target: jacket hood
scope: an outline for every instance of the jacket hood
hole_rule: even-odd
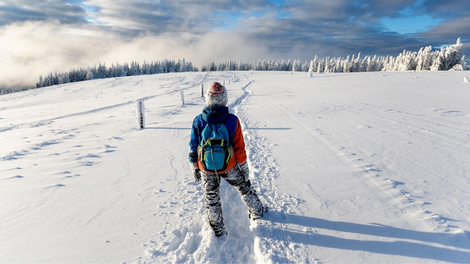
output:
[[[229,112],[228,107],[222,106],[224,107],[215,107],[205,106],[203,110],[202,115],[202,119],[206,122],[212,124],[222,123],[226,121],[229,116]]]

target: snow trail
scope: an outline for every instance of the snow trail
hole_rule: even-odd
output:
[[[139,263],[156,262],[172,262],[179,263],[183,262],[192,263],[252,263],[256,261],[254,253],[255,249],[254,241],[255,237],[254,233],[250,230],[250,222],[247,209],[236,190],[223,180],[221,182],[221,200],[224,219],[225,224],[229,232],[228,236],[216,238],[213,233],[207,222],[203,199],[204,192],[200,183],[194,183],[198,191],[185,198],[193,201],[197,201],[197,205],[191,211],[199,212],[196,214],[182,215],[181,230],[174,230],[172,233],[174,237],[171,242],[162,244],[163,247],[154,247],[148,251],[150,256],[139,259],[135,261]],[[241,94],[237,94],[235,98],[229,98],[230,102],[228,106],[233,111],[240,108],[240,106],[249,94],[246,89],[252,82],[246,82],[241,90]],[[190,226],[186,227],[188,223],[198,223],[194,226]],[[161,239],[166,240],[166,232]],[[210,79],[206,77],[205,81],[208,82]],[[218,78],[213,81],[220,81]],[[202,110],[201,105],[199,110]]]
[[[284,233],[286,217],[284,213],[289,206],[298,202],[297,200],[288,195],[281,194],[277,191],[273,181],[279,177],[276,161],[271,157],[272,150],[269,141],[257,134],[257,121],[250,117],[244,109],[244,104],[250,97],[251,92],[250,87],[254,81],[243,75],[238,81],[227,86],[230,92],[238,93],[234,98],[230,98],[229,109],[241,119],[250,169],[250,178],[261,199],[269,208],[269,213],[259,221],[250,221],[248,217],[248,211],[238,192],[225,181],[221,180],[221,198],[224,221],[229,233],[226,237],[216,238],[208,225],[203,207],[203,191],[200,185],[196,184],[198,191],[191,194],[191,198],[187,197],[184,199],[197,201],[200,207],[194,216],[181,215],[181,230],[172,230],[173,240],[160,247],[153,247],[148,250],[149,256],[135,260],[139,263],[157,262],[192,263],[253,263],[306,262],[309,258],[302,249],[302,245],[291,241],[288,235]],[[198,223],[194,226],[187,226],[187,223]],[[159,238],[165,240],[168,232]]]
[[[258,263],[283,263],[292,261],[297,262],[306,262],[308,258],[300,245],[296,245],[290,241],[288,235],[281,231],[286,228],[284,223],[286,219],[284,212],[288,209],[288,205],[294,204],[298,201],[287,195],[281,194],[274,184],[274,180],[279,177],[279,169],[275,160],[272,156],[272,144],[264,137],[260,136],[257,132],[259,129],[259,121],[250,116],[249,112],[243,106],[250,97],[253,92],[249,89],[255,80],[250,80],[249,84],[242,88],[245,95],[242,101],[234,110],[241,120],[244,132],[247,152],[250,168],[251,180],[253,185],[257,190],[263,202],[269,209],[269,213],[258,221],[251,221],[250,225],[250,229],[253,233],[254,241],[254,253]],[[244,79],[249,79],[245,74]]]

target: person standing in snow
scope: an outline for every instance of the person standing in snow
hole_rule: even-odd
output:
[[[205,205],[210,226],[217,237],[227,234],[227,230],[224,226],[222,210],[220,199],[220,178],[222,178],[238,190],[249,211],[250,218],[254,220],[263,216],[264,208],[262,203],[251,185],[243,135],[239,119],[234,114],[230,114],[226,106],[228,99],[226,88],[218,82],[214,82],[206,92],[205,97],[207,106],[203,109],[202,114],[196,116],[193,122],[191,134],[189,160],[191,164],[195,181],[203,181],[205,193]],[[229,136],[230,145],[232,146],[233,152],[225,169],[221,171],[208,171],[202,163],[198,148],[201,149],[202,132],[207,124],[218,124],[223,123],[227,129]]]

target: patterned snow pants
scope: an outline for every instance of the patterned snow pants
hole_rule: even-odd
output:
[[[224,227],[222,209],[220,199],[220,177],[227,181],[231,185],[237,189],[246,205],[251,215],[259,216],[263,216],[263,205],[252,186],[248,178],[246,178],[240,170],[238,166],[236,166],[228,172],[223,174],[219,174],[218,178],[216,174],[201,173],[205,191],[205,205],[210,226],[215,231],[221,230]]]

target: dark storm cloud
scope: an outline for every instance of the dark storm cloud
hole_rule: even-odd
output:
[[[51,19],[55,19],[60,21],[63,23],[82,23],[86,21],[85,19],[86,13],[85,9],[72,1],[52,0],[48,1],[44,0],[2,0],[0,3],[0,26],[9,24],[13,22],[18,22],[31,20],[36,21]]]
[[[430,44],[428,45],[439,46],[445,44],[447,44],[457,38],[461,38],[464,43],[464,47],[469,47],[470,37],[470,1],[466,0],[440,1],[436,0],[428,0],[422,6],[426,13],[432,16],[439,18],[444,19],[440,24],[427,31],[417,34],[417,37]]]
[[[227,16],[232,13],[237,14],[249,13],[255,10],[260,10],[272,5],[267,0],[243,1],[216,1],[218,0],[200,1],[183,0],[175,1],[168,0],[152,1],[116,1],[90,0],[83,3],[97,9],[95,14],[96,19],[105,25],[110,25],[121,28],[131,34],[139,33],[143,31],[157,34],[171,32],[189,32],[193,34],[202,34],[208,32],[217,27],[223,26],[228,20],[234,18]]]
[[[436,16],[440,18],[444,18],[451,19],[468,17],[470,10],[470,1],[466,0],[454,0],[450,1],[440,0],[425,0],[420,6],[424,12],[433,16]]]
[[[324,56],[344,56],[358,53],[383,56],[390,55],[396,55],[404,50],[417,50],[421,47],[431,45],[436,46],[436,43],[451,44],[460,36],[464,40],[470,36],[468,17],[470,8],[461,9],[470,5],[470,1],[455,1],[460,4],[449,4],[444,1],[433,1],[429,7],[429,1],[404,0],[386,1],[375,1],[359,0],[355,1],[343,0],[307,0],[288,3],[281,6],[283,12],[291,15],[280,18],[272,14],[246,20],[241,27],[244,32],[250,35],[249,39],[256,39],[257,42],[266,43],[271,50],[286,54],[294,47],[304,50],[304,54],[316,54]],[[409,17],[415,15],[425,15],[441,20],[441,24],[436,27],[432,27],[426,32],[421,32],[413,34],[401,34],[397,32],[392,32],[381,23],[381,19],[385,17],[394,18]],[[462,15],[464,18],[452,19],[446,18],[447,14],[452,14],[453,10]],[[425,12],[435,12],[429,14]]]
[[[357,0],[353,1],[349,0],[331,0],[327,1],[317,0],[305,0],[303,1],[297,1],[284,5],[285,11],[293,14],[297,17],[303,19],[310,19],[320,22],[325,20],[341,22],[341,23],[353,20],[357,20],[365,22],[378,22],[383,16],[397,16],[402,10],[415,5],[416,0],[373,1],[367,0]]]
[[[390,51],[390,45],[394,51],[402,49],[404,43],[408,43],[410,49],[429,42],[450,42],[460,31],[468,29],[462,21],[466,21],[470,8],[470,1],[466,0],[443,1],[439,0],[396,0],[392,1],[370,0],[318,0],[286,1],[278,6],[266,0],[149,0],[130,0],[126,1],[94,0],[71,1],[61,0],[15,0],[0,1],[0,25],[18,21],[55,19],[63,23],[82,23],[89,20],[98,28],[107,28],[122,36],[134,37],[144,34],[189,34],[197,38],[232,23],[237,34],[243,34],[254,42],[263,44],[272,51],[286,52],[293,46],[309,46],[313,41],[317,47],[322,44],[329,45],[324,49],[331,49],[331,45],[336,46],[335,50],[337,54],[347,53],[382,51],[381,54]],[[383,17],[398,18],[413,15],[426,15],[442,21],[438,27],[413,35],[405,35],[389,32],[380,22]],[[87,12],[84,7],[94,10]],[[466,40],[469,36],[459,36]]]
[[[282,53],[288,53],[291,48],[295,46],[300,49],[304,49],[312,54],[335,56],[351,55],[360,52],[372,54],[378,52],[384,54],[391,51],[402,51],[411,40],[393,32],[386,32],[385,28],[378,23],[380,17],[370,6],[374,3],[339,0],[332,1],[305,1],[295,4],[285,5],[283,11],[292,15],[284,18],[278,18],[274,13],[245,21],[242,26],[244,32],[251,35],[250,39],[256,39],[260,42],[269,43],[269,47]],[[402,4],[389,5],[390,14],[395,14],[411,1],[402,1]],[[393,43],[393,49],[383,49]]]

